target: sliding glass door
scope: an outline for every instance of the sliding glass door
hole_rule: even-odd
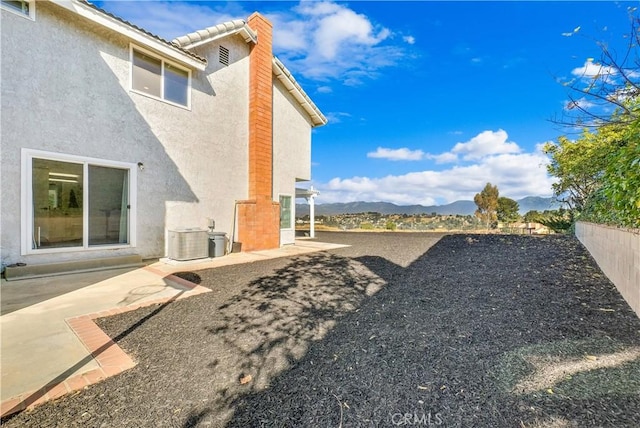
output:
[[[33,193],[33,248],[53,248],[83,246],[83,198],[84,176],[82,164],[64,162],[45,159],[33,159],[32,177]]]
[[[29,231],[31,238],[30,250],[58,249],[76,247],[84,248],[101,246],[130,245],[130,214],[131,202],[130,185],[132,168],[97,164],[96,162],[40,158],[33,156],[28,164],[30,167],[29,176],[31,183],[28,203],[31,208]]]
[[[89,165],[89,199],[88,204],[89,216],[88,245],[128,244],[128,208],[129,204],[128,185],[128,170]]]

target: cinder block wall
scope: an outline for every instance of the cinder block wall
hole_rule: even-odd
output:
[[[636,314],[640,317],[640,229],[624,229],[584,222],[576,222],[576,236],[588,250],[601,269],[614,284]]]

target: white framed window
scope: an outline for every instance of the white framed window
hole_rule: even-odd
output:
[[[181,107],[190,108],[191,89],[191,71],[175,63],[168,61],[161,57],[149,51],[131,44],[130,52],[131,62],[131,91],[138,93],[176,105]]]
[[[35,0],[0,0],[0,6],[4,9],[35,21]]]
[[[289,229],[293,228],[292,209],[292,195],[279,195],[280,211],[280,229]]]
[[[135,247],[137,164],[120,162],[26,149],[22,149],[22,178],[21,182],[22,216],[22,255],[30,254],[128,247]]]

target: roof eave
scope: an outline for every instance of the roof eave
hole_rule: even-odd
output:
[[[48,0],[52,3],[80,16],[90,20],[95,23],[114,31],[128,38],[165,56],[191,68],[203,71],[207,64],[206,60],[200,60],[175,47],[137,29],[121,21],[103,13],[99,10],[84,3],[71,0]]]
[[[273,57],[272,66],[273,72],[288,91],[308,114],[314,127],[322,126],[326,124],[327,120],[326,118],[305,92],[282,62],[275,57]]]
[[[192,49],[199,46],[234,35],[240,35],[245,42],[246,43],[257,44],[257,33],[249,27],[245,21],[244,26],[227,31],[222,32],[214,36],[210,37],[191,43],[181,43],[180,39],[189,37],[189,35],[176,38],[171,42],[175,43],[184,49]]]

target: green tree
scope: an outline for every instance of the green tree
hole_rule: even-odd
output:
[[[606,165],[607,152],[611,147],[611,141],[606,138],[598,138],[598,133],[585,128],[579,138],[573,141],[563,136],[559,138],[557,143],[546,143],[543,150],[550,158],[550,163],[546,166],[549,174],[559,179],[552,185],[554,194],[559,201],[566,204],[570,208],[582,211],[589,198],[600,186],[602,173]]]
[[[475,215],[484,222],[488,231],[491,225],[497,218],[497,213],[499,194],[498,188],[490,183],[487,183],[483,190],[474,196],[474,201],[478,208],[475,212]]]
[[[574,221],[573,211],[561,210],[556,211],[545,211],[542,215],[538,220],[538,222],[546,226],[552,230],[559,233],[565,233],[569,232],[572,228]]]
[[[636,7],[628,8],[631,30],[626,36],[628,43],[625,50],[614,51],[604,41],[596,42],[601,54],[599,59],[586,59],[590,66],[585,68],[585,74],[563,83],[569,90],[569,101],[558,123],[586,127],[577,140],[571,141],[565,137],[560,137],[557,143],[547,144],[544,150],[552,158],[547,171],[558,179],[553,189],[557,198],[576,210],[576,217],[592,221],[640,228],[640,60],[640,19]]]
[[[535,210],[531,210],[524,214],[523,220],[526,222],[539,222],[542,217],[542,215],[539,211]]]
[[[602,126],[595,130],[584,130],[579,138],[573,141],[561,136],[557,144],[548,142],[543,149],[550,157],[551,162],[547,167],[550,174],[559,179],[553,186],[555,196],[584,219],[597,222],[610,223],[632,227],[640,227],[640,118],[630,123],[613,122]]]
[[[395,231],[397,227],[396,223],[394,223],[394,222],[390,220],[386,222],[385,229],[388,230]]]
[[[505,197],[498,197],[497,213],[497,217],[499,221],[507,223],[514,223],[520,219],[519,210],[519,204],[515,200]]]
[[[606,155],[606,161],[600,176],[600,186],[590,197],[582,214],[582,218],[592,221],[638,228],[640,224],[640,119],[627,126],[616,126],[616,134],[620,136],[617,141],[611,145],[610,151]],[[615,128],[611,125],[598,129],[599,133],[606,131],[613,133],[609,128]]]

